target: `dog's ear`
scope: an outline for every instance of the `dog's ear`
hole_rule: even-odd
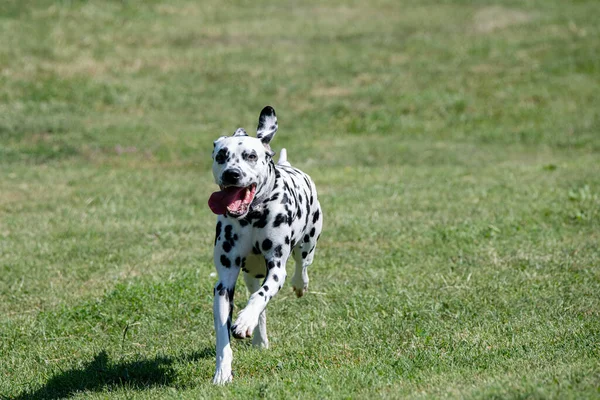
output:
[[[234,132],[233,137],[245,136],[249,136],[243,128],[239,128]]]
[[[274,110],[271,106],[267,106],[263,108],[260,114],[259,119],[257,130],[257,137],[268,149],[270,143],[278,129],[277,118]]]

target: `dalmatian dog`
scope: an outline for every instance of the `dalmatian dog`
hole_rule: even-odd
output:
[[[218,281],[214,289],[214,322],[216,334],[216,371],[212,383],[223,384],[232,381],[232,350],[230,344],[230,333],[237,339],[251,338],[254,346],[268,348],[266,321],[266,305],[281,289],[286,278],[286,262],[291,255],[295,262],[295,271],[291,281],[296,296],[301,297],[307,290],[309,282],[307,268],[313,261],[316,245],[322,229],[323,218],[314,183],[308,175],[291,166],[283,148],[278,163],[274,162],[270,144],[278,128],[276,115],[273,107],[267,106],[262,111],[259,118],[256,138],[247,135],[244,129],[238,128],[232,136],[219,138],[214,142],[213,159],[213,176],[220,189],[210,196],[208,203],[212,212],[218,215],[214,248],[214,261],[218,275]],[[240,270],[251,295],[246,306],[232,325],[234,291]]]

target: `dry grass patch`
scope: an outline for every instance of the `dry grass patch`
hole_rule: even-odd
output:
[[[490,33],[507,28],[512,26],[524,24],[532,21],[535,17],[534,13],[529,13],[521,10],[503,7],[501,6],[490,6],[479,10],[475,13],[473,23],[475,31],[481,33]]]

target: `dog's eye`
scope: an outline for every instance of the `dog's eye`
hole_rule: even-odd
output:
[[[247,156],[248,161],[256,161],[257,159],[257,155],[253,153],[252,153]]]

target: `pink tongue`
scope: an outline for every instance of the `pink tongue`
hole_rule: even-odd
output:
[[[208,201],[208,204],[213,213],[220,215],[226,214],[228,208],[232,211],[236,211],[240,209],[243,200],[242,193],[246,188],[232,187],[225,189],[221,191],[215,192],[211,195]]]

